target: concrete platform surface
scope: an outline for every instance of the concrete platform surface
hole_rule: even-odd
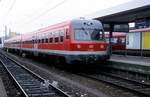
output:
[[[1,77],[0,79],[0,97],[7,97],[7,96],[3,83]]]
[[[150,66],[150,57],[146,57],[136,56],[131,56],[117,55],[112,55],[110,61],[117,62],[126,63],[133,64],[146,66]]]

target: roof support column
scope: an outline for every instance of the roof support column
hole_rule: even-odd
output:
[[[114,28],[114,24],[112,23],[108,24],[110,25],[109,38],[109,55],[112,55],[112,41]]]

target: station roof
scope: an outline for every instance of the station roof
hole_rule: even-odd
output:
[[[133,22],[140,19],[150,18],[150,0],[134,0],[127,3],[123,4],[122,4],[118,6],[110,8],[100,11],[94,13],[86,16],[85,17],[89,19],[94,19],[101,20],[102,22],[106,22],[110,23],[111,22],[118,23],[116,22],[121,23],[126,23]]]

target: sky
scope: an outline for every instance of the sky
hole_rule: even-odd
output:
[[[5,25],[7,25],[7,28],[14,32],[23,33],[31,32],[41,28],[44,27],[54,24],[56,24],[64,21],[73,19],[86,16],[87,15],[95,12],[98,11],[116,6],[130,1],[132,0],[0,0],[0,36],[3,36],[4,34],[3,30],[4,32]]]

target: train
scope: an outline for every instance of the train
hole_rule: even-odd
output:
[[[126,33],[122,32],[113,32],[112,39],[112,49],[113,51],[124,50],[126,49]],[[108,43],[109,43],[109,33],[107,32],[105,32],[105,38]]]
[[[149,57],[150,55],[150,29],[149,27],[147,28],[143,28],[133,29],[128,32],[130,33],[121,33],[113,32],[113,36],[112,43],[113,41],[112,48],[114,54],[132,55],[141,56],[145,56]],[[107,41],[108,41],[109,35],[106,34],[105,36]],[[119,41],[120,39],[120,43]]]
[[[69,64],[72,64],[78,62],[87,63],[92,63],[99,62],[103,60],[106,60],[110,58],[109,51],[109,44],[107,41],[106,43],[103,27],[101,22],[97,20],[76,19],[75,19],[68,21],[50,26],[43,28],[37,30],[26,34],[21,35],[8,39],[4,41],[4,47],[7,51],[12,50],[13,50],[22,54],[23,56],[28,55],[41,56],[45,56],[54,62],[59,63],[65,62]]]

